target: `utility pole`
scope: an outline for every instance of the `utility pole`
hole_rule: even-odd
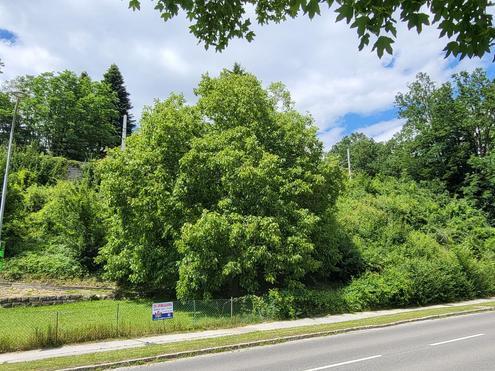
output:
[[[2,193],[0,208],[0,249],[3,254],[3,247],[1,244],[1,236],[3,225],[3,220],[5,208],[8,182],[8,177],[13,143],[15,123],[18,110],[19,102],[21,97],[21,93],[14,93],[16,98],[12,122],[10,132],[8,148],[6,164],[3,182]]]
[[[127,133],[127,115],[124,115],[123,118],[122,134],[121,149],[123,152],[125,149],[125,141]]]
[[[351,164],[350,153],[350,149],[351,148],[347,147],[347,154],[348,170],[348,174],[350,179],[352,177],[351,172]]]

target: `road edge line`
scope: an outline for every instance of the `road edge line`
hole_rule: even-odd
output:
[[[481,307],[477,309],[433,315],[423,317],[397,321],[383,324],[358,326],[342,329],[322,331],[305,334],[294,335],[254,341],[251,342],[205,348],[174,353],[170,353],[119,361],[59,369],[61,371],[85,371],[130,366],[169,360],[223,352],[249,348],[259,346],[276,344],[305,339],[335,335],[363,330],[390,327],[408,323],[466,315],[486,312],[495,311],[495,307]],[[379,317],[368,317],[370,318],[380,318]],[[21,365],[23,362],[16,363]]]

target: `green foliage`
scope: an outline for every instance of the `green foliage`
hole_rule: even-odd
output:
[[[495,230],[488,225],[484,216],[465,201],[452,199],[445,195],[438,195],[413,182],[388,178],[370,178],[360,175],[348,184],[347,191],[339,198],[337,218],[343,230],[352,240],[361,255],[364,271],[357,272],[349,283],[339,287],[305,288],[271,290],[264,296],[251,298],[255,312],[271,318],[297,318],[324,314],[440,303],[481,296],[493,295],[495,288]]]
[[[484,157],[480,157],[474,156],[470,158],[469,163],[472,171],[466,176],[462,192],[465,196],[470,199],[479,207],[487,212],[492,223],[495,223],[495,152],[492,151],[490,154]]]
[[[6,93],[0,91],[0,143],[7,143],[9,138],[10,131],[14,109],[14,103],[11,97]],[[16,142],[18,143],[23,141],[22,134],[14,131]]]
[[[325,289],[319,290],[303,288],[289,290],[283,290],[273,289],[267,294],[262,297],[248,297],[252,302],[253,311],[258,314],[266,318],[283,319],[290,319],[310,317],[326,314],[335,314],[348,312],[349,308],[340,289]]]
[[[344,255],[322,230],[331,227],[329,213],[340,190],[341,174],[333,158],[325,159],[311,118],[297,113],[287,103],[288,94],[280,85],[267,93],[256,78],[238,69],[233,72],[225,70],[218,78],[204,76],[195,93],[200,97],[196,106],[186,106],[182,98],[173,96],[166,101],[158,103],[144,115],[141,132],[133,135],[125,152],[115,151],[101,163],[101,189],[109,203],[112,223],[109,242],[102,252],[108,276],[134,286],[173,290],[178,273],[177,294],[180,298],[217,295],[226,292],[230,295],[264,292],[271,287],[290,287],[300,285],[314,273],[329,281],[342,261]]]
[[[345,290],[346,300],[353,310],[381,307],[401,306],[411,304],[426,304],[449,301],[492,293],[495,281],[491,274],[495,263],[493,259],[495,230],[489,226],[484,216],[465,201],[452,199],[445,195],[437,195],[413,182],[399,181],[391,178],[370,180],[359,178],[351,184],[350,192],[339,200],[339,219],[360,252],[366,266],[366,274],[355,278]]]
[[[62,277],[79,276],[84,273],[94,272],[100,268],[93,262],[99,249],[105,242],[105,228],[102,218],[101,203],[95,190],[88,180],[67,181],[69,165],[76,166],[80,165],[61,157],[53,157],[40,152],[33,146],[14,149],[9,177],[6,208],[2,237],[6,244],[6,257],[10,259],[6,265],[5,275],[16,278],[26,275],[34,277]],[[0,152],[0,175],[3,179],[3,171],[5,164],[5,149]],[[52,258],[54,264],[44,264]],[[41,262],[36,264],[36,258]]]
[[[97,168],[98,176],[101,180],[101,193],[108,209],[109,217],[108,243],[101,251],[101,262],[105,264],[105,271],[108,278],[115,280],[120,284],[139,287],[142,292],[172,292],[175,288],[177,277],[177,267],[178,253],[174,245],[184,218],[182,209],[173,194],[179,170],[179,159],[189,150],[191,140],[199,135],[204,128],[196,108],[187,106],[182,96],[173,95],[165,101],[156,103],[154,107],[146,109],[142,117],[140,131],[129,138],[125,152],[113,149]]]
[[[65,71],[58,74],[46,73],[36,76],[20,77],[9,83],[17,89],[25,91],[27,95],[21,101],[19,113],[19,124],[23,129],[22,143],[35,143],[42,149],[53,155],[75,160],[87,160],[91,158],[101,156],[104,152],[105,148],[119,143],[118,134],[112,124],[118,115],[116,95],[107,84],[92,81],[86,76],[76,76],[73,72]],[[4,105],[1,98],[0,105]]]
[[[15,212],[6,218],[5,233],[7,241],[7,253],[10,258],[6,267],[5,276],[13,278],[20,278],[25,275],[34,278],[61,278],[78,277],[84,274],[93,273],[100,269],[94,260],[101,246],[106,243],[106,231],[102,218],[101,203],[95,191],[83,181],[72,182],[60,180],[53,186],[43,186],[35,183],[23,188],[18,179],[10,188],[8,201],[16,200],[7,204],[15,208]],[[12,173],[19,176],[22,172]]]
[[[58,180],[66,178],[67,174],[69,161],[61,157],[54,157],[39,153],[35,147],[30,146],[23,148],[14,148],[9,176],[7,198],[2,237],[6,244],[6,256],[12,256],[22,251],[25,247],[24,238],[27,234],[25,218],[31,211],[39,209],[45,197],[39,191],[35,197],[29,187],[44,186],[50,186],[55,184]],[[5,147],[0,147],[0,177],[3,179],[6,157],[6,151]]]
[[[28,251],[16,257],[7,260],[2,275],[9,279],[20,279],[27,276],[36,279],[52,278],[61,279],[80,277],[84,274],[84,269],[69,255],[64,250],[56,251],[57,250],[47,251],[45,250],[41,252]]]
[[[233,74],[226,72],[217,79],[205,77],[197,90],[200,97],[197,105],[213,122],[208,133],[194,141],[191,149],[181,160],[180,184],[186,192],[180,194],[185,206],[195,214],[202,210],[206,210],[196,223],[185,227],[179,246],[184,256],[180,268],[178,296],[203,295],[226,289],[233,294],[241,292],[262,292],[271,286],[289,286],[301,280],[306,274],[317,270],[320,266],[312,237],[318,227],[320,216],[335,200],[339,188],[340,175],[331,161],[325,163],[322,159],[321,143],[317,142],[314,128],[308,118],[293,111],[276,112],[272,101],[253,76]],[[215,220],[219,222],[221,236],[214,237],[216,228],[209,224]],[[199,240],[210,241],[215,245],[201,246]],[[201,282],[213,282],[217,287],[202,286]],[[218,262],[218,267],[207,268],[210,261]],[[196,275],[201,271],[195,267],[201,267],[209,272]],[[191,242],[191,233],[201,233]]]
[[[450,191],[458,193],[466,179],[467,174],[473,170],[470,158],[475,157],[483,158],[488,155],[493,142],[494,122],[491,117],[495,109],[495,84],[488,79],[485,72],[479,69],[470,74],[463,72],[453,76],[453,83],[447,82],[438,88],[426,74],[420,74],[415,82],[410,85],[407,93],[398,95],[396,99],[400,116],[408,120],[402,131],[396,138],[395,156],[401,168],[416,180],[432,180],[437,179],[443,182]]]
[[[272,22],[276,23],[298,16],[301,12],[310,18],[321,14],[321,6],[333,7],[337,14],[336,21],[344,21],[356,30],[360,41],[359,46],[360,50],[370,43],[370,37],[376,38],[373,43],[373,48],[380,58],[386,52],[392,55],[392,45],[397,35],[397,22],[404,22],[409,29],[415,29],[418,33],[422,32],[424,26],[436,25],[440,31],[440,37],[447,37],[449,41],[444,48],[447,57],[451,54],[457,57],[480,57],[489,52],[495,36],[495,31],[490,10],[491,2],[484,0],[480,1],[470,0],[463,2],[461,7],[457,1],[432,0],[409,1],[329,0],[294,0],[268,1],[244,0],[233,2],[218,1],[213,3],[202,0],[154,0],[155,8],[166,22],[183,11],[192,23],[189,28],[191,33],[205,44],[206,48],[213,46],[218,50],[223,50],[232,38],[245,38],[250,42],[255,35],[252,29],[251,10],[252,6],[258,24],[262,25]],[[135,10],[140,9],[141,0],[129,0],[129,8]]]
[[[347,151],[349,149],[351,164],[351,171],[363,172],[366,174],[373,176],[380,172],[382,164],[384,148],[385,146],[381,143],[377,143],[372,139],[361,133],[353,133],[350,135],[345,137],[331,148],[330,153],[335,155],[339,158],[341,167],[348,168]]]
[[[43,190],[45,201],[42,207],[37,211],[32,212],[26,219],[29,225],[27,239],[31,240],[30,244],[35,245],[40,249],[48,249],[52,246],[57,246],[63,250],[88,272],[94,272],[99,268],[94,261],[100,249],[105,243],[105,227],[103,223],[101,206],[100,201],[95,191],[88,186],[84,181],[78,182],[60,181],[53,187]]]
[[[330,152],[338,157],[342,168],[347,168],[347,149],[350,149],[352,170],[372,176],[383,175],[402,177],[420,182],[427,182],[430,189],[440,193],[447,189],[452,195],[466,198],[475,206],[487,213],[490,223],[494,223],[493,189],[494,183],[493,149],[495,142],[495,129],[493,117],[495,113],[495,83],[488,78],[485,71],[477,69],[471,73],[461,72],[453,76],[451,81],[438,86],[425,74],[419,74],[406,93],[401,93],[396,96],[396,104],[399,110],[399,116],[406,121],[401,131],[385,144],[377,143],[360,133],[354,133],[334,145]]]
[[[118,99],[117,105],[118,115],[114,121],[115,131],[121,139],[122,136],[123,116],[127,114],[127,135],[131,134],[135,126],[133,118],[130,110],[133,108],[130,102],[129,95],[125,86],[123,77],[117,65],[113,63],[104,74],[103,82],[107,83],[116,94]]]
[[[115,123],[115,95],[106,83],[92,83],[87,75],[76,77],[70,73],[22,79],[18,82],[33,89],[21,115],[26,128],[42,139],[15,149],[9,183],[4,234],[7,244],[6,277],[78,277],[103,271],[105,277],[142,294],[157,294],[184,299],[247,295],[241,302],[270,318],[287,318],[379,308],[436,303],[495,294],[495,231],[490,225],[494,212],[493,122],[495,85],[481,70],[455,75],[453,81],[438,87],[425,75],[419,75],[407,93],[396,97],[401,117],[408,120],[403,129],[390,143],[379,144],[359,133],[345,138],[325,156],[312,117],[298,113],[289,93],[280,82],[264,89],[259,80],[236,64],[232,70],[225,70],[217,77],[203,76],[196,91],[197,104],[187,105],[183,96],[173,95],[144,110],[139,131],[128,138],[126,150],[111,149],[106,158],[84,165],[82,180],[67,181],[68,165],[80,165],[65,158],[39,153],[65,143],[61,155],[81,154],[73,137],[50,137],[62,123],[75,120],[85,107],[91,111],[92,125]],[[354,176],[345,184],[342,169],[346,164],[347,147],[351,152]],[[9,98],[0,94],[0,126],[9,114]],[[84,154],[85,159],[104,150],[101,143]],[[73,102],[76,111],[62,111],[63,102]],[[6,158],[0,156],[0,166],[3,170]],[[86,92],[76,98],[73,93]]]

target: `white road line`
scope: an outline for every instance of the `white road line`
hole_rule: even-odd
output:
[[[435,346],[444,344],[459,341],[464,340],[481,336],[484,336],[484,334],[480,333],[481,334],[477,334],[469,336],[458,338],[453,339],[445,341],[429,344],[431,346]]]
[[[316,368],[308,369],[304,371],[317,371],[332,368],[344,365],[360,362],[377,358],[382,357],[382,355],[375,355],[369,357],[352,360],[334,364],[323,366]]]

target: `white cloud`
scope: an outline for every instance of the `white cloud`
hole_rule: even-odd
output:
[[[64,68],[63,65],[62,60],[45,48],[37,45],[33,46],[27,46],[23,44],[17,44],[15,47],[8,43],[0,41],[0,57],[9,70],[9,71],[4,74],[10,78],[23,74],[38,74],[56,68]]]
[[[396,93],[404,89],[419,71],[426,71],[436,80],[443,81],[453,72],[465,68],[469,69],[488,64],[488,60],[466,59],[454,67],[441,55],[445,40],[438,40],[436,29],[427,29],[419,36],[400,25],[393,59],[389,55],[380,60],[369,49],[359,52],[356,33],[343,22],[335,23],[335,13],[322,10],[322,16],[310,21],[304,16],[279,24],[256,28],[256,37],[253,43],[235,39],[223,54],[210,50],[206,51],[188,31],[188,22],[183,15],[164,24],[150,1],[142,1],[142,10],[137,12],[127,9],[127,0],[17,0],[0,3],[0,26],[18,34],[19,42],[12,46],[0,42],[0,57],[5,63],[4,73],[0,78],[6,80],[20,74],[37,73],[48,70],[72,69],[78,72],[85,71],[98,80],[111,63],[117,63],[123,74],[135,108],[135,115],[139,116],[143,105],[152,103],[154,98],[164,98],[174,91],[183,92],[189,100],[194,100],[193,90],[204,71],[217,74],[221,68],[232,66],[234,62],[239,62],[248,70],[254,73],[266,84],[272,81],[283,81],[293,93],[298,109],[311,112],[320,129],[322,139],[328,144],[343,133],[341,118],[347,113],[370,115],[390,108]]]
[[[175,51],[169,48],[163,48],[160,53],[161,60],[163,64],[170,72],[174,73],[185,74],[189,69],[188,63]]]
[[[393,120],[382,121],[378,123],[365,127],[358,129],[355,131],[363,133],[372,138],[376,141],[381,142],[387,141],[392,138],[394,134],[398,133],[401,129],[405,122],[405,119],[391,119]]]
[[[328,150],[336,143],[341,139],[342,139],[345,128],[341,126],[336,126],[338,127],[334,127],[322,132],[319,132],[318,135],[320,139],[323,143],[325,150]]]

